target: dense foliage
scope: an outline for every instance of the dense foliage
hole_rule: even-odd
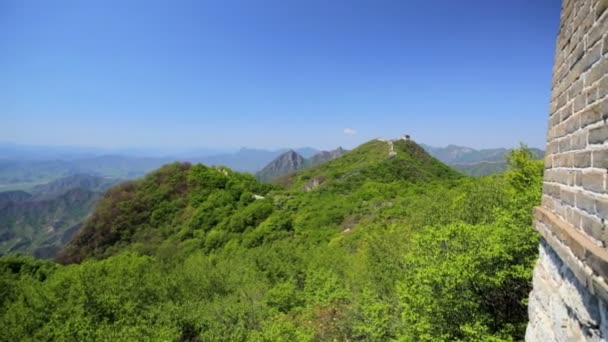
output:
[[[397,155],[389,158],[386,143],[371,142],[327,164],[292,176],[284,182],[291,187],[287,189],[257,182],[253,177],[225,169],[172,163],[143,179],[114,188],[103,198],[91,219],[63,255],[64,266],[11,255],[0,259],[0,340],[251,340],[255,341],[376,340],[428,341],[435,340],[521,340],[526,324],[526,302],[538,241],[531,228],[531,208],[539,202],[542,167],[524,147],[509,156],[509,170],[503,175],[476,179],[463,177],[432,158],[411,141],[398,144]],[[324,178],[314,189],[301,190],[314,177]]]

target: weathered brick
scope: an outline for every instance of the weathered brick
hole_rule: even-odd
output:
[[[576,186],[581,187],[583,186],[583,173],[579,171],[575,172],[575,182]]]
[[[579,94],[574,100],[572,109],[574,113],[576,113],[580,111],[585,107],[586,103],[586,99],[585,95],[581,94]]]
[[[576,72],[577,68],[578,65],[580,69],[579,63],[583,57],[585,52],[584,48],[584,44],[581,42],[575,46],[569,58],[569,63],[571,72]],[[577,95],[576,94],[570,97],[572,98]],[[582,83],[581,81],[581,85],[582,87]]]
[[[604,224],[598,218],[588,215],[584,214],[580,216],[582,220],[581,223],[583,230],[587,234],[597,240],[602,240],[604,233]]]
[[[604,149],[606,150],[597,150],[593,151],[592,160],[593,158],[593,167],[598,168],[603,168],[608,169],[608,149]]]
[[[585,85],[589,86],[597,81],[601,78],[608,73],[608,58],[602,58],[602,60],[592,66],[589,70],[585,76]]]
[[[574,133],[571,139],[571,148],[574,150],[579,150],[584,149],[587,145],[587,134],[589,134],[585,131]]]
[[[566,221],[572,225],[576,227],[579,227],[582,219],[582,215],[579,212],[579,211],[573,208],[568,208],[564,211],[565,213],[562,218]]]
[[[559,197],[565,205],[571,206],[575,206],[576,200],[576,195],[577,194],[565,187],[561,187],[559,193]]]
[[[600,88],[596,86],[586,90],[585,92],[586,100],[587,105],[593,104],[598,98],[598,88]]]
[[[558,154],[553,157],[554,162],[554,166],[561,167],[572,167],[574,164],[575,157],[573,153],[562,153]]]
[[[602,144],[608,140],[608,125],[604,124],[604,125],[594,128],[589,131],[589,136],[588,138],[589,144]]]
[[[566,93],[562,93],[562,94],[558,96],[557,101],[557,107],[560,108],[564,107],[566,104],[568,100],[567,95]]]
[[[559,147],[559,143],[556,141],[552,141],[548,143],[546,147],[546,152],[544,152],[548,155],[554,154],[559,152],[558,145]],[[585,140],[586,140],[586,136],[585,135]],[[586,145],[586,141],[585,142]]]
[[[591,154],[590,150],[585,152],[576,152],[574,155],[574,161],[573,166],[577,168],[586,168],[591,166]]]
[[[554,115],[556,113],[557,109],[557,101],[554,99],[553,98],[550,102],[549,107],[549,111],[550,115]]]
[[[546,208],[550,210],[553,210],[554,206],[554,199],[551,197],[543,194],[541,202],[542,207]]]
[[[556,125],[561,121],[559,113],[555,113],[555,114],[550,116],[549,121],[549,126],[552,127]]]
[[[551,169],[553,166],[553,156],[546,156],[544,160],[544,168],[547,169]]]
[[[570,103],[559,109],[556,112],[555,116],[559,119],[559,122],[565,121],[567,119],[573,114],[573,103]],[[550,124],[553,125],[551,122],[554,122],[550,120]]]
[[[571,147],[572,145],[571,140],[570,138],[566,138],[558,141],[559,147],[559,151],[560,153],[569,151],[573,148]]]
[[[595,17],[596,19],[601,17],[602,15],[608,7],[608,0],[601,0],[599,1],[598,1],[595,13]]]
[[[588,107],[579,114],[580,118],[580,126],[583,128],[589,125],[597,122],[602,120],[602,116],[600,104],[597,103]]]
[[[601,258],[592,253],[588,253],[586,257],[586,263],[596,272],[602,277],[605,279],[608,279],[608,263],[606,262]]]
[[[589,172],[583,174],[582,179],[582,185],[584,189],[595,192],[600,193],[604,193],[605,189],[604,184],[605,172]]]
[[[580,127],[580,119],[578,115],[577,116],[573,116],[568,119],[562,123],[563,129],[563,135],[566,135],[571,133],[579,129]]]
[[[555,198],[559,198],[560,192],[560,187],[557,185],[553,184],[549,184],[545,183],[543,186],[543,193],[550,196]]]
[[[608,75],[605,75],[601,80],[598,87],[597,98],[598,99],[604,98],[607,94],[608,96]],[[608,41],[604,44],[607,44],[608,46]]]
[[[596,201],[593,199],[587,194],[581,191],[579,191],[576,196],[576,207],[580,209],[585,211],[590,214],[595,214],[596,212]]]
[[[600,40],[604,34],[604,33],[608,31],[608,15],[600,18],[589,31],[587,37],[586,46],[589,47],[593,46],[596,42]]]
[[[605,220],[608,220],[608,199],[597,199],[593,202],[595,202],[595,206],[596,214],[601,218]]]
[[[580,71],[580,72],[584,72],[588,70],[594,64],[599,60],[602,55],[601,46],[603,44],[596,44],[593,48],[587,51],[586,51],[585,55],[581,60],[579,63],[581,64]],[[586,79],[585,82],[585,86],[589,85],[589,84]]]
[[[571,86],[568,90],[568,95],[569,99],[574,99],[579,95],[582,93],[583,87],[583,81],[584,80],[580,79],[573,84]]]

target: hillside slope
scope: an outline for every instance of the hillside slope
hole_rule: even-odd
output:
[[[21,191],[0,193],[0,254],[17,252],[31,254],[45,258],[53,257],[63,244],[69,241],[81,222],[88,216],[105,190],[115,184],[118,180],[88,175],[79,174],[70,176],[33,188],[31,194]]]
[[[188,163],[175,163],[166,165],[142,179],[125,183],[111,189],[106,194],[82,228],[59,256],[61,262],[78,262],[88,257],[106,257],[124,249],[134,248],[140,252],[155,253],[162,243],[177,245],[192,239],[197,238],[209,248],[219,246],[233,234],[237,234],[247,228],[238,225],[243,224],[254,226],[267,216],[271,204],[266,200],[256,200],[256,196],[263,196],[274,187],[258,182],[252,175],[236,173],[226,168],[207,167],[201,164],[193,166]],[[241,222],[238,216],[240,211],[251,212],[255,218],[253,222]]]
[[[322,185],[327,187],[332,185],[345,189],[349,189],[357,186],[366,181],[388,182],[402,180],[414,182],[423,182],[435,179],[454,179],[462,176],[460,174],[431,156],[420,146],[413,141],[400,139],[395,141],[373,140],[364,144],[336,159],[312,168],[301,171],[276,180],[276,183],[290,188],[309,191]]]

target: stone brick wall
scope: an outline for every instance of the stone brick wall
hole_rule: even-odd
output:
[[[535,227],[543,237],[541,245],[541,257],[535,270],[534,289],[530,298],[530,322],[527,339],[537,340],[544,330],[550,330],[555,340],[604,340],[608,337],[606,329],[608,294],[608,65],[608,0],[564,0],[554,62],[552,90],[542,205],[535,209]],[[583,299],[584,305],[570,305],[574,297]],[[561,317],[562,322],[555,323],[556,317]],[[546,291],[551,283],[554,291]],[[554,322],[547,326],[546,321]]]

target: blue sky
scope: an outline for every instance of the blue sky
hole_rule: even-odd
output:
[[[257,147],[312,146],[321,148],[350,147],[376,137],[393,137],[408,132],[417,141],[433,145],[459,144],[475,147],[513,146],[521,141],[538,148],[545,145],[553,57],[561,0],[479,0],[473,1],[341,0],[93,1],[66,1],[0,0],[0,141],[30,144],[117,147]]]

